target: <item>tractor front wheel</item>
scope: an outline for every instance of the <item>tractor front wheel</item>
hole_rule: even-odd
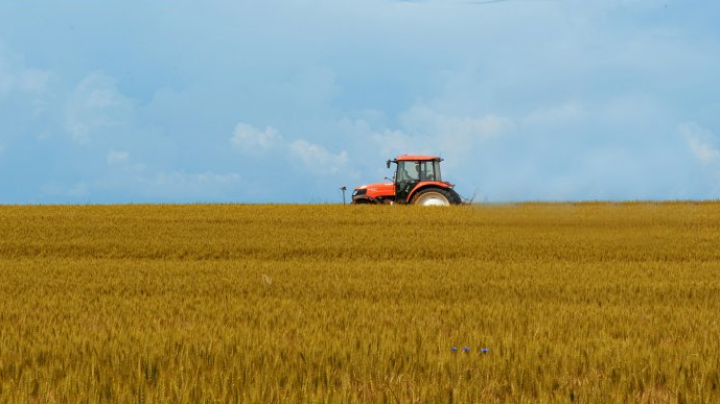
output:
[[[461,199],[454,190],[450,189],[432,188],[428,188],[419,191],[414,195],[410,204],[422,206],[446,206],[461,204]]]

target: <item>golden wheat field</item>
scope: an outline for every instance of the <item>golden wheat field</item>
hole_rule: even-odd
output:
[[[720,402],[720,203],[608,203],[491,205],[428,209],[402,206],[281,206],[205,205],[0,207],[0,403],[148,403],[275,402],[346,403],[597,402],[698,403]]]

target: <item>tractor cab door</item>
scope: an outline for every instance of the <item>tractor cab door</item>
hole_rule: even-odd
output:
[[[396,203],[402,203],[406,202],[410,192],[420,181],[420,176],[421,170],[420,161],[397,161],[397,171],[395,177],[395,191],[396,197],[395,199]]]

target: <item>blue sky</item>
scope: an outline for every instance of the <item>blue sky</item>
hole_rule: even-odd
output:
[[[675,1],[512,0],[488,3],[458,0],[364,1],[65,1],[0,1],[0,203],[142,203],[233,202],[315,203],[340,201],[339,187],[379,181],[388,174],[383,161],[403,152],[441,154],[445,159],[443,172],[461,194],[488,202],[550,200],[720,199],[720,24],[720,2],[711,0]]]

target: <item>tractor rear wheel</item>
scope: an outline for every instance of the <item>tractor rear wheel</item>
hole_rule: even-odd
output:
[[[410,204],[422,206],[444,206],[457,205],[462,203],[462,201],[458,194],[453,189],[431,188],[427,188],[417,192],[413,197]]]

